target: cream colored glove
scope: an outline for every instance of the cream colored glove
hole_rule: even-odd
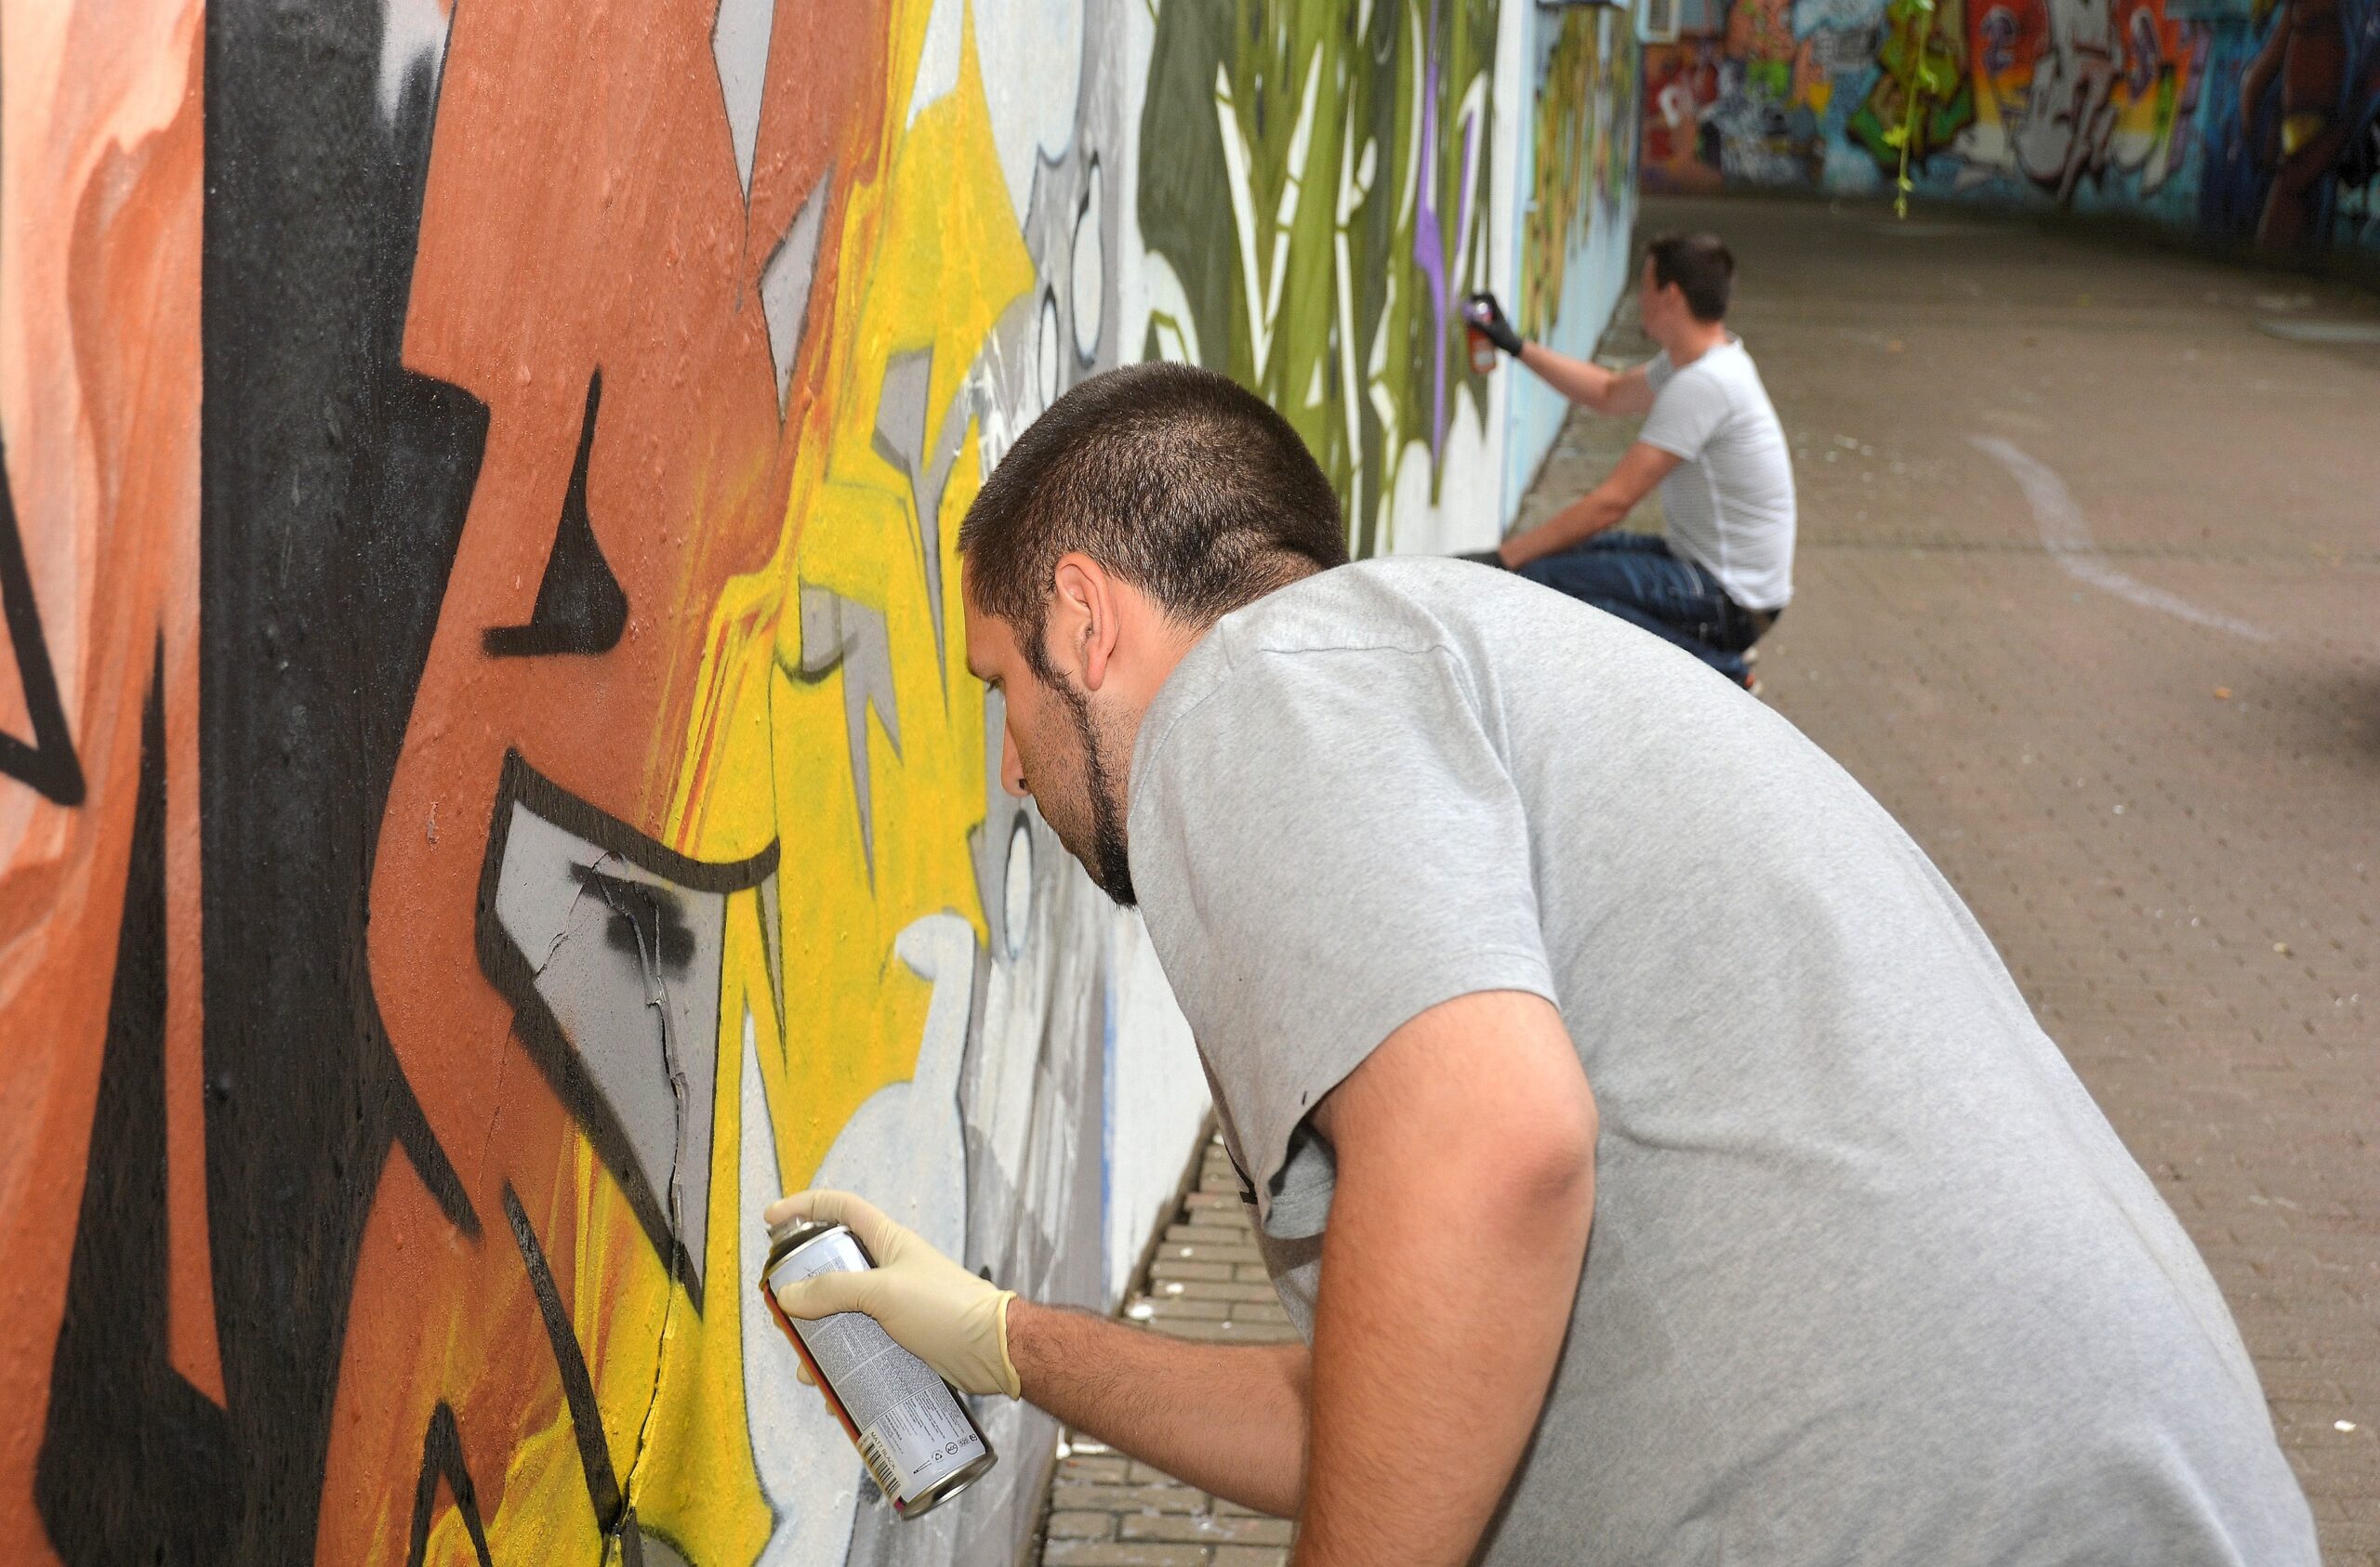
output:
[[[999,1289],[943,1255],[927,1242],[855,1194],[833,1191],[808,1191],[781,1199],[767,1209],[763,1220],[773,1226],[791,1217],[842,1223],[856,1236],[878,1265],[872,1271],[830,1272],[787,1284],[774,1293],[787,1315],[807,1321],[855,1310],[875,1318],[890,1337],[957,1388],[971,1394],[1021,1396],[1020,1381],[1007,1347],[1007,1309],[1015,1293]]]

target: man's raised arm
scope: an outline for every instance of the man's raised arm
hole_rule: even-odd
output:
[[[1639,415],[1650,410],[1654,393],[1643,365],[1617,373],[1519,337],[1492,294],[1474,294],[1464,307],[1465,321],[1567,400],[1604,415]]]

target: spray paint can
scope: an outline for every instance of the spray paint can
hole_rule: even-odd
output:
[[[826,1272],[862,1271],[876,1265],[858,1238],[845,1225],[792,1218],[773,1226],[760,1284],[762,1296],[899,1518],[914,1519],[965,1489],[997,1464],[997,1455],[965,1402],[930,1366],[895,1342],[874,1319],[855,1310],[805,1322],[789,1317],[777,1303],[774,1288]]]
[[[1492,306],[1484,299],[1475,296],[1463,304],[1461,313],[1464,321],[1469,361],[1474,373],[1484,375],[1492,373],[1497,367],[1499,350],[1493,339],[1482,330],[1480,323],[1492,318]]]
[[[1493,341],[1476,326],[1467,323],[1465,327],[1471,367],[1474,373],[1483,375],[1492,373],[1497,367],[1498,350]]]

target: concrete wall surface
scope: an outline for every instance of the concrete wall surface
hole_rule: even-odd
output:
[[[1685,0],[1679,42],[1647,47],[1645,87],[1645,178],[1648,189],[1697,192],[1739,186],[1889,193],[1907,166],[1919,203],[1956,199],[2145,217],[2211,244],[2380,271],[2380,0]]]
[[[896,1523],[753,1296],[763,1205],[803,1183],[854,1186],[997,1279],[1047,1299],[1112,1304],[1171,1195],[1206,1110],[1197,1058],[1136,919],[1099,898],[1037,817],[997,786],[1000,711],[964,670],[954,533],[983,477],[1039,409],[1099,368],[1161,354],[1227,369],[1289,411],[1342,488],[1360,549],[1487,543],[1525,467],[1501,375],[1471,371],[1456,306],[1483,283],[1525,294],[1544,331],[1592,340],[1626,238],[1627,148],[1604,100],[1634,62],[1608,19],[1484,0],[1352,0],[1349,6],[1007,0],[6,0],[0,21],[0,1555],[77,1563],[980,1563],[1007,1561],[1032,1524],[1053,1430],[1016,1405],[983,1412],[1004,1464],[959,1505]]]

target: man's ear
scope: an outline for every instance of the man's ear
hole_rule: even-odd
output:
[[[1062,557],[1054,573],[1054,585],[1057,601],[1051,622],[1051,639],[1072,656],[1085,691],[1096,691],[1104,686],[1121,632],[1117,585],[1105,570],[1088,556],[1076,552]]]

